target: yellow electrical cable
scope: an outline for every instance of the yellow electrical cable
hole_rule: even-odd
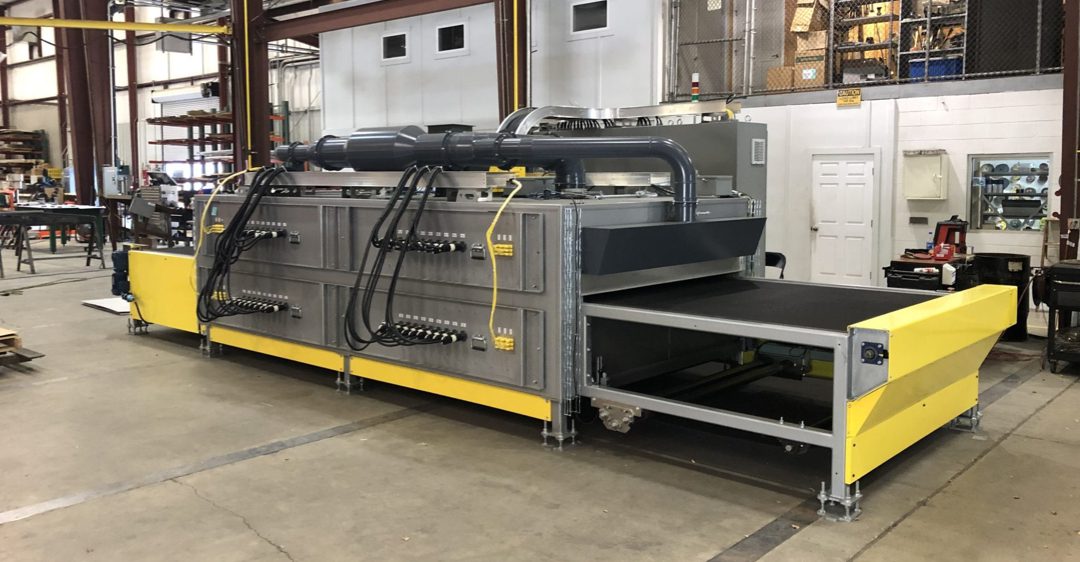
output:
[[[496,257],[494,251],[492,238],[494,231],[503,212],[514,197],[522,188],[522,184],[516,179],[509,180],[515,187],[504,200],[497,211],[494,218],[486,232],[486,243],[487,251],[491,261],[492,269],[492,296],[488,327],[493,343],[497,337],[495,332],[494,323],[497,301],[498,290]]]
[[[257,172],[259,169],[247,169],[232,174],[220,180],[212,191],[200,215],[198,226],[198,238],[195,250],[195,256],[191,276],[189,277],[190,285],[195,292],[198,292],[195,281],[197,277],[197,262],[205,237],[210,232],[206,225],[206,217],[214,199],[225,185],[234,179],[248,172]]]

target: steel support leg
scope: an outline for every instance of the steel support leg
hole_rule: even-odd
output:
[[[950,428],[970,432],[976,432],[980,423],[982,415],[979,404],[976,405],[963,413],[948,424]]]
[[[834,346],[832,413],[832,435],[830,476],[828,482],[823,482],[821,491],[818,496],[821,504],[818,514],[826,518],[849,522],[854,520],[861,512],[859,502],[862,497],[857,480],[852,486],[847,484],[846,464],[847,446],[847,413],[850,349],[846,338]]]
[[[351,362],[349,357],[346,356],[343,371],[337,373],[336,385],[337,391],[350,395],[364,391],[364,378],[351,374]]]
[[[551,407],[552,411],[550,423],[545,421],[541,434],[545,446],[552,446],[558,450],[562,450],[564,445],[568,440],[571,445],[575,443],[577,434],[573,419],[568,413],[567,404],[561,401],[553,401]],[[549,440],[554,440],[553,445]]]
[[[205,358],[212,358],[221,356],[223,353],[223,347],[221,344],[213,342],[210,335],[211,326],[205,326],[202,332],[202,336],[200,344],[200,350]]]
[[[829,519],[846,522],[854,521],[862,513],[859,503],[862,497],[859,481],[856,481],[853,486],[842,483],[838,485],[834,481],[829,489],[824,481],[818,496],[820,506],[818,514]]]
[[[148,334],[150,324],[140,319],[129,317],[128,322],[128,333],[131,335],[143,335]]]

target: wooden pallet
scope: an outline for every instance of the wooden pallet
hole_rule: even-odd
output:
[[[22,348],[22,340],[14,330],[12,330],[0,327],[0,354],[4,353],[13,352]]]
[[[22,340],[15,331],[0,327],[0,367],[8,366],[26,362],[43,357],[43,354],[22,347]]]

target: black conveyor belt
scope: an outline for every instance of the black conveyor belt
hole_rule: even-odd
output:
[[[746,322],[774,324],[832,331],[844,332],[852,324],[936,298],[934,294],[916,294],[879,289],[807,284],[727,277],[713,277],[590,296],[585,299],[587,303]]]

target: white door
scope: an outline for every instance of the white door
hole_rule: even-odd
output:
[[[874,156],[867,154],[817,154],[812,157],[811,248],[812,282],[851,285],[873,285],[875,277],[875,242],[873,234],[874,200]]]

